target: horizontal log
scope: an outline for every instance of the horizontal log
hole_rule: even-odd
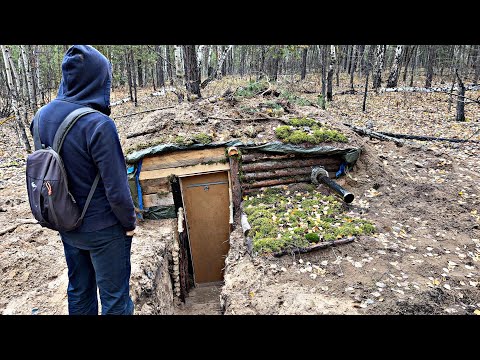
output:
[[[281,155],[273,153],[265,153],[258,152],[254,153],[250,153],[243,155],[242,156],[242,163],[247,163],[256,162],[269,159],[274,160],[286,159],[295,157],[295,154],[283,154]]]
[[[269,179],[275,179],[280,177],[284,177],[302,175],[310,175],[312,170],[313,166],[312,167],[300,168],[281,169],[261,172],[251,173],[244,173],[243,178],[244,181],[256,180]],[[338,170],[338,166],[336,167],[330,165],[325,167],[326,171],[335,172]]]
[[[347,238],[336,240],[321,242],[315,245],[305,248],[297,248],[286,250],[279,251],[272,254],[274,257],[278,257],[289,254],[294,255],[292,254],[306,253],[325,248],[332,246],[335,246],[351,242],[355,240],[355,237],[351,237]]]
[[[246,172],[267,171],[277,169],[294,168],[312,166],[327,165],[331,165],[333,164],[339,166],[342,161],[338,158],[310,158],[308,159],[280,160],[278,161],[269,161],[258,163],[251,163],[242,165],[242,171]]]
[[[278,179],[268,180],[259,181],[252,183],[246,183],[242,185],[242,189],[249,189],[256,188],[265,187],[284,184],[289,184],[299,182],[310,182],[310,176],[298,176],[296,177],[282,178]]]
[[[226,150],[222,147],[208,149],[180,151],[161,154],[155,156],[145,157],[142,162],[142,171],[158,170],[176,167],[197,165],[203,163],[212,163],[224,161],[226,160],[225,151]]]
[[[167,177],[151,179],[146,180],[142,180],[140,181],[140,185],[142,190],[142,194],[152,194],[162,192],[170,192],[171,190],[170,183]]]

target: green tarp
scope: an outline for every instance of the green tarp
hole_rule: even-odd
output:
[[[360,155],[360,148],[348,147],[350,148],[339,148],[331,146],[316,146],[305,148],[291,144],[279,142],[271,142],[259,145],[252,142],[248,143],[243,143],[237,139],[224,142],[214,142],[207,144],[203,144],[199,143],[190,145],[162,144],[151,147],[134,152],[126,156],[126,162],[130,164],[134,164],[146,156],[183,150],[189,150],[209,148],[220,147],[226,147],[235,146],[241,149],[250,150],[256,150],[265,152],[294,154],[315,155],[342,155],[343,160],[352,166]]]

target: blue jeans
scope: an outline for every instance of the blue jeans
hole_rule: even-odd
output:
[[[134,305],[129,294],[129,283],[131,271],[130,256],[132,237],[126,236],[122,225],[117,224],[98,231],[83,233],[76,233],[68,232],[60,234],[64,247],[64,251],[68,268],[69,285],[67,290],[68,298],[68,309],[70,315],[98,315],[97,286],[99,290],[102,309],[102,315],[133,315]]]

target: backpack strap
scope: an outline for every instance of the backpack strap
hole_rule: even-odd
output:
[[[33,120],[33,131],[34,149],[37,150],[44,148],[44,146],[41,142],[39,130],[39,115],[40,111],[43,107],[36,112],[36,113]]]
[[[71,112],[63,121],[60,125],[56,132],[53,143],[52,149],[59,154],[64,141],[66,136],[69,131],[78,120],[81,116],[91,113],[98,112],[98,111],[88,107],[82,107]],[[78,221],[79,224],[83,219],[97,186],[100,179],[100,172],[97,173],[88,195],[81,215]]]
[[[52,145],[52,149],[59,154],[67,133],[80,117],[87,114],[97,112],[97,111],[91,108],[87,107],[82,107],[71,112],[63,121],[60,125],[56,132]]]

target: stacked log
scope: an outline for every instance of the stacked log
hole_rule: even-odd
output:
[[[240,171],[241,171],[242,193],[244,195],[256,191],[260,188],[302,182],[307,183],[311,183],[311,172],[313,167],[322,166],[328,171],[329,177],[334,178],[336,172],[339,168],[342,161],[341,156],[305,156],[294,154],[276,154],[257,152],[249,152],[244,154],[242,152]]]

